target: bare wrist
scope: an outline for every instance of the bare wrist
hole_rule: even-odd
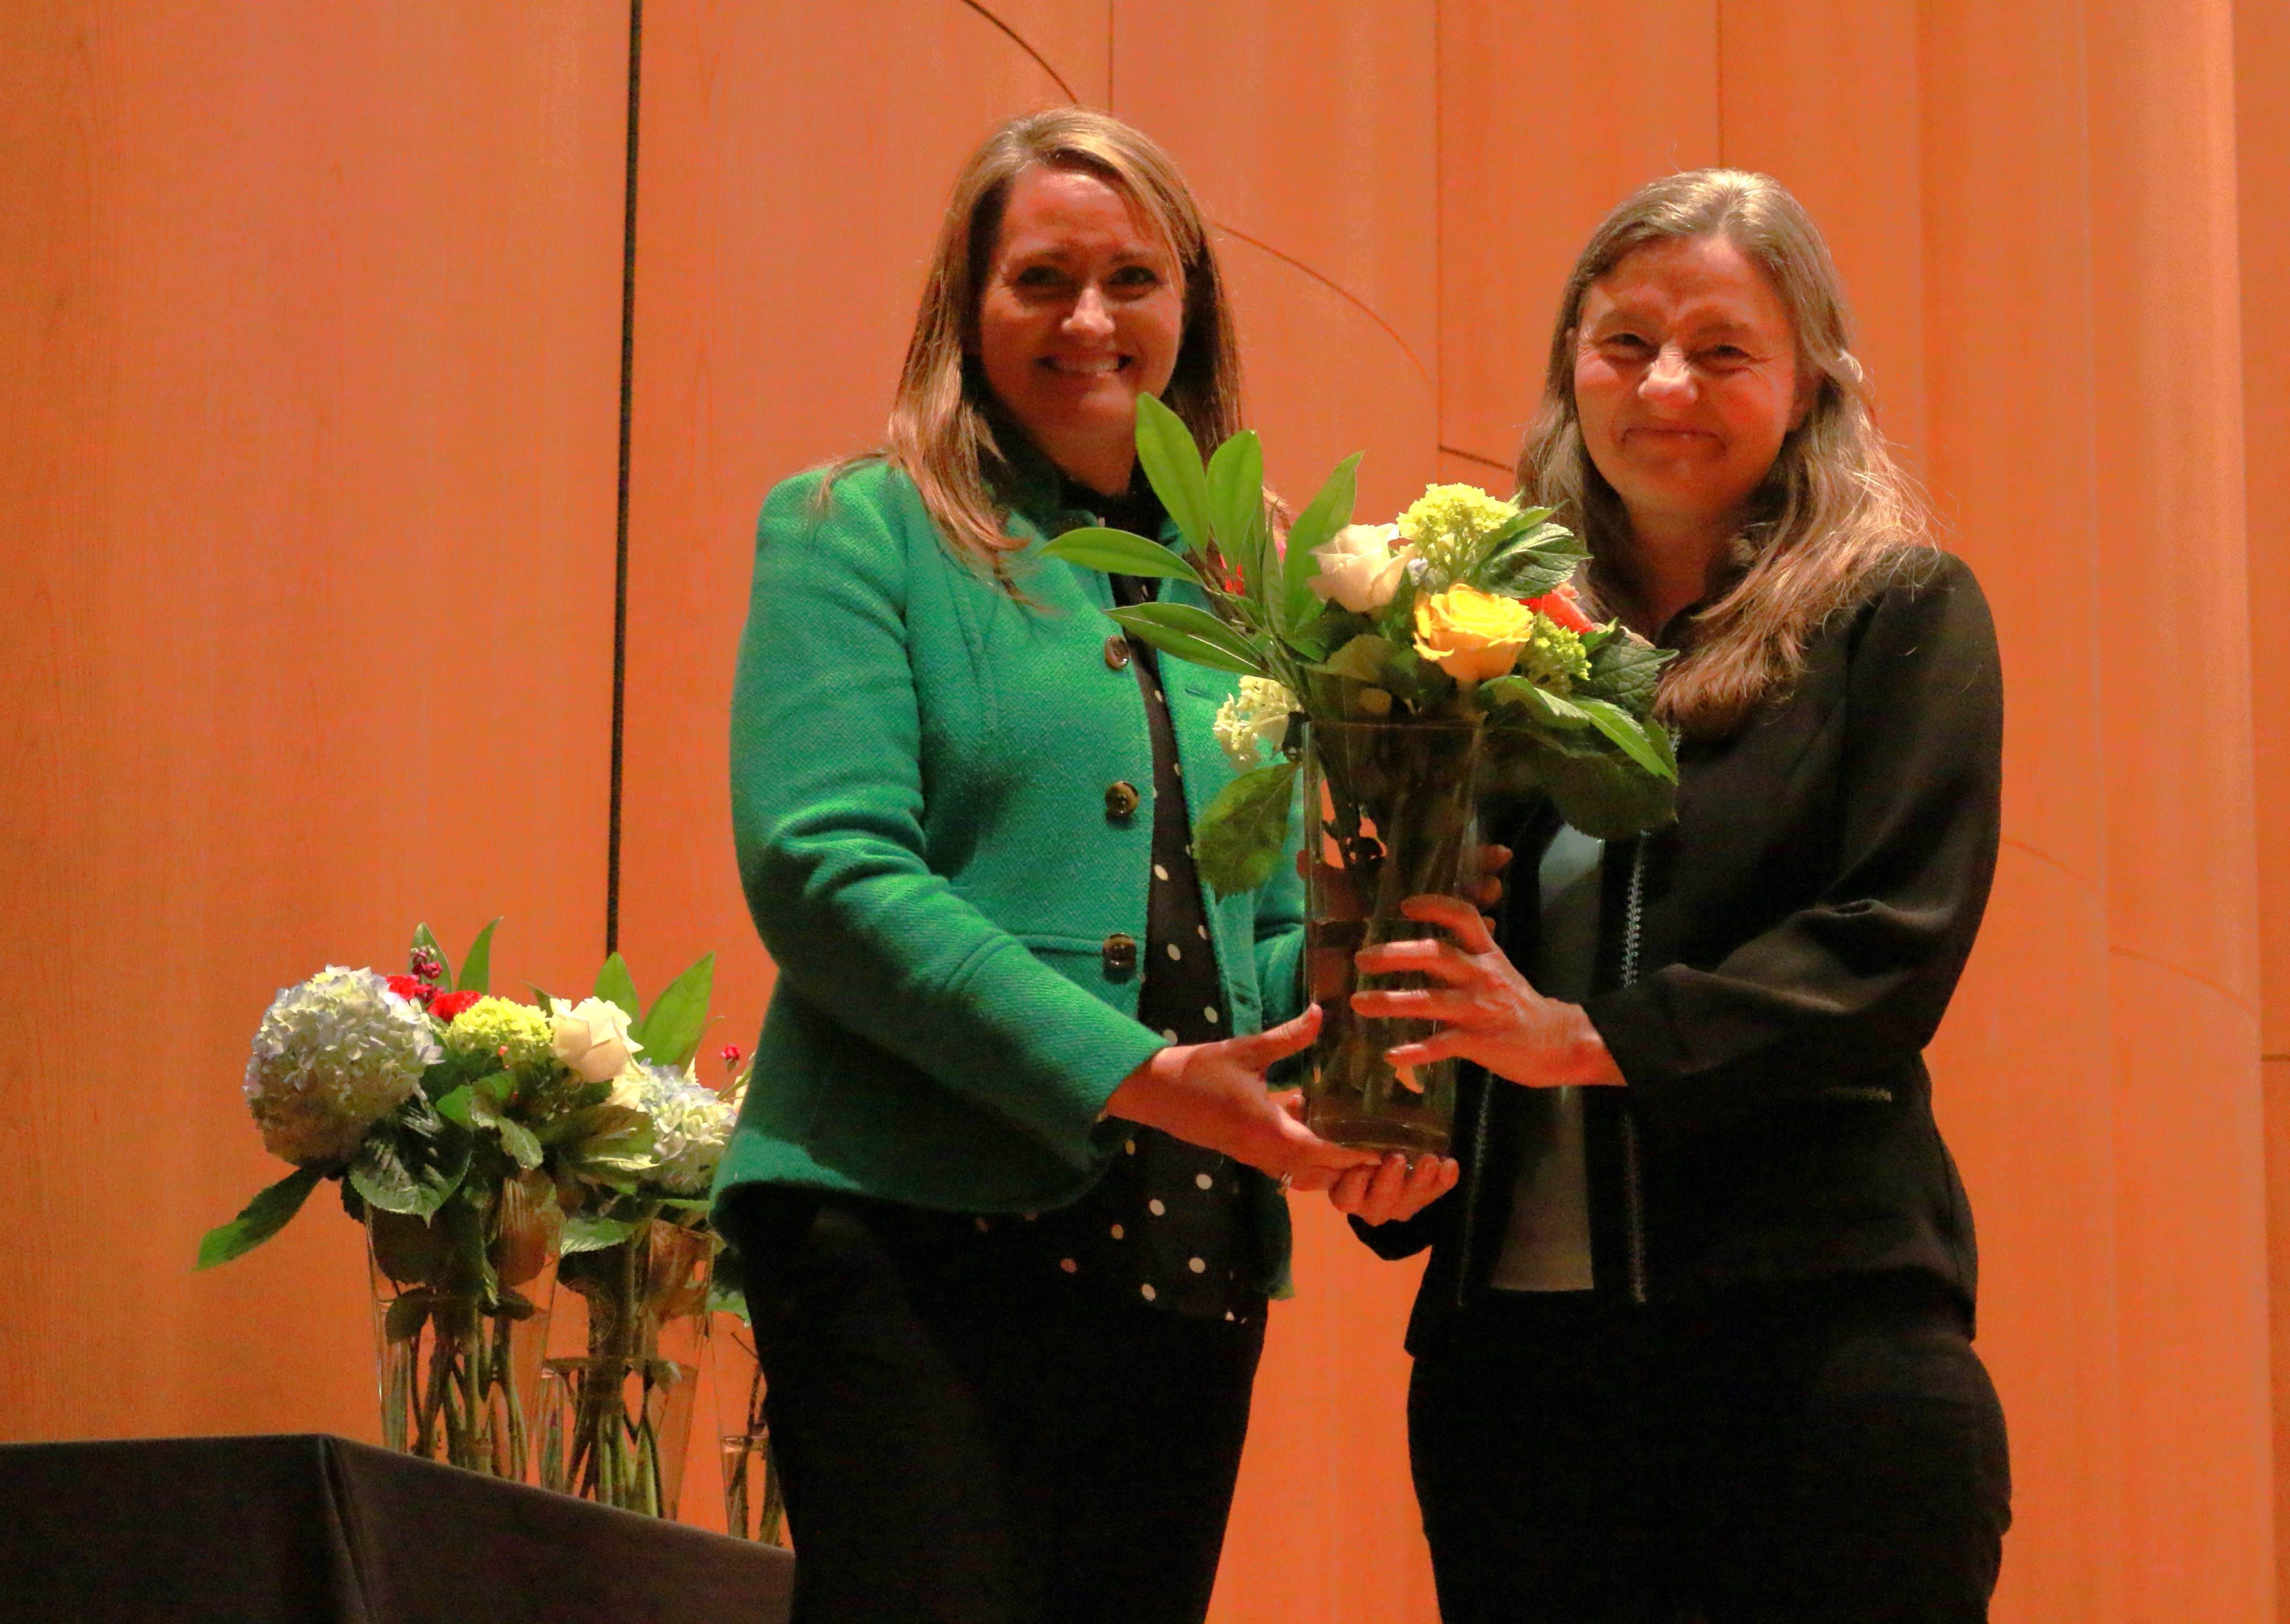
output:
[[[1621,1086],[1627,1084],[1604,1039],[1582,1006],[1573,1004],[1571,1020],[1573,1029],[1568,1048],[1570,1080],[1579,1084]]]

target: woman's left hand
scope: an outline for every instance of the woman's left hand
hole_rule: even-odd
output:
[[[1361,1016],[1430,1020],[1445,1025],[1425,1040],[1393,1046],[1387,1057],[1394,1066],[1414,1066],[1453,1056],[1470,1060],[1494,1074],[1529,1086],[1623,1084],[1624,1080],[1581,1006],[1545,997],[1532,988],[1493,940],[1488,923],[1470,902],[1444,895],[1418,895],[1401,904],[1406,916],[1444,928],[1453,940],[1428,939],[1386,943],[1361,950],[1354,956],[1359,971],[1378,974],[1418,972],[1436,984],[1423,988],[1363,991],[1352,993],[1349,1006]]]
[[[1331,1204],[1339,1211],[1372,1226],[1409,1219],[1456,1187],[1460,1172],[1459,1164],[1452,1158],[1421,1155],[1412,1162],[1401,1153],[1392,1152],[1377,1167],[1351,1169],[1339,1175],[1328,1193]]]

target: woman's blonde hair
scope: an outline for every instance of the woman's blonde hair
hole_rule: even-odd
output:
[[[1010,188],[1020,175],[1036,164],[1091,174],[1117,192],[1167,244],[1181,270],[1184,304],[1182,332],[1173,374],[1160,398],[1185,422],[1205,454],[1240,428],[1240,367],[1229,304],[1205,220],[1169,155],[1142,132],[1104,113],[1069,106],[1009,120],[985,140],[958,174],[945,214],[892,409],[885,448],[852,462],[883,457],[909,476],[947,544],[1007,582],[1002,555],[1022,545],[1005,533],[1013,449],[1004,438],[1023,433],[995,401],[978,359],[978,311]]]
[[[1707,168],[1669,176],[1645,186],[1618,206],[1595,231],[1565,285],[1551,346],[1542,404],[1519,454],[1519,488],[1577,525],[1591,555],[1587,584],[1592,596],[1609,605],[1633,601],[1629,583],[1615,566],[1628,560],[1632,532],[1621,500],[1586,454],[1573,388],[1577,329],[1587,290],[1634,252],[1657,243],[1714,236],[1730,242],[1768,276],[1794,323],[1799,376],[1818,380],[1805,420],[1787,435],[1733,545],[1728,581],[1693,619],[1684,653],[1666,668],[1655,713],[1690,736],[1719,737],[1737,728],[1761,700],[1786,691],[1802,674],[1806,643],[1831,613],[1859,598],[1881,566],[1932,542],[1926,505],[1875,426],[1863,371],[1848,348],[1848,319],[1839,279],[1825,244],[1801,204],[1768,175]]]

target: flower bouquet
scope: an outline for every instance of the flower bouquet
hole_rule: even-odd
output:
[[[1391,524],[1353,524],[1357,455],[1341,464],[1282,538],[1262,493],[1261,446],[1250,431],[1232,436],[1204,463],[1189,431],[1173,412],[1149,396],[1138,401],[1138,460],[1182,536],[1177,548],[1117,529],[1079,528],[1052,540],[1046,554],[1092,568],[1177,581],[1173,597],[1109,612],[1128,630],[1167,653],[1240,676],[1239,692],[1220,712],[1216,731],[1237,772],[1197,820],[1194,845],[1202,878],[1221,896],[1263,884],[1284,856],[1301,779],[1308,817],[1307,972],[1326,1016],[1306,1092],[1310,1125],[1338,1143],[1444,1152],[1453,1110],[1453,1061],[1397,1072],[1383,1053],[1429,1030],[1428,1023],[1361,1019],[1349,1012],[1354,953],[1365,946],[1431,932],[1400,912],[1402,900],[1423,892],[1470,896],[1479,874],[1475,812],[1481,794],[1543,792],[1574,827],[1602,839],[1634,835],[1671,819],[1677,774],[1669,733],[1650,717],[1656,678],[1666,655],[1618,624],[1592,625],[1568,584],[1585,553],[1549,508],[1524,508],[1467,485],[1433,485]]]
[[[697,1079],[693,1064],[705,1023],[711,961],[704,960],[655,1002],[639,1026],[643,1054],[617,1076],[613,1105],[640,1114],[652,1131],[639,1154],[582,1170],[568,1192],[549,1353],[543,1370],[545,1421],[540,1474],[544,1486],[654,1516],[676,1515],[709,1314],[710,1264],[718,1243],[707,1225],[708,1192],[733,1128],[746,1081],[735,1047],[723,1051],[730,1082],[721,1092]],[[635,988],[615,957],[597,989],[618,1008],[638,1008]]]
[[[656,1138],[649,1116],[612,1096],[642,1042],[624,1010],[603,998],[528,1005],[488,991],[492,924],[473,942],[458,977],[428,927],[416,929],[405,975],[333,966],[277,996],[257,1028],[244,1091],[268,1148],[296,1168],[201,1241],[200,1268],[241,1257],[290,1222],[321,1180],[340,1180],[344,1210],[365,1224],[373,1291],[382,1434],[388,1446],[506,1477],[525,1475],[549,1285],[567,1211],[562,1196],[643,1164]],[[710,959],[686,974],[704,983]]]

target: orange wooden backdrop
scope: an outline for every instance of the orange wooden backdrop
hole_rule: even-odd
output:
[[[2276,1616],[2275,1474],[2290,1390],[2290,406],[2271,364],[2290,345],[2290,16],[2257,0],[857,0],[840,5],[653,0],[645,7],[621,940],[646,981],[717,948],[723,1038],[746,1042],[770,981],[730,872],[722,739],[755,505],[772,480],[875,436],[950,171],[996,118],[1055,100],[1112,107],[1173,148],[1221,227],[1274,479],[1293,492],[1360,446],[1370,512],[1442,476],[1500,483],[1533,399],[1557,279],[1594,220],[1632,184],[1671,167],[1726,161],[1779,174],[1823,220],[1854,292],[1885,414],[1997,604],[2010,684],[2006,844],[1989,927],[1937,1053],[1942,1115],[1982,1221],[1985,1350],[2006,1396],[2020,1492],[1998,1613],[2005,1620],[2256,1620]],[[186,1274],[196,1234],[270,1175],[234,1088],[248,1031],[271,990],[321,963],[387,960],[419,916],[457,947],[499,911],[504,977],[569,986],[602,950],[628,5],[312,7],[258,21],[216,0],[160,8],[20,0],[0,46],[0,918],[30,1053],[0,1115],[0,1438],[319,1428],[372,1435],[356,1233],[323,1212],[228,1271]],[[1405,1469],[1398,1332],[1412,1283],[1300,1202],[1300,1300],[1277,1311],[1216,1612],[1220,1620],[1430,1620],[1430,1589]],[[687,1516],[710,1519],[713,1472],[696,1453]]]

